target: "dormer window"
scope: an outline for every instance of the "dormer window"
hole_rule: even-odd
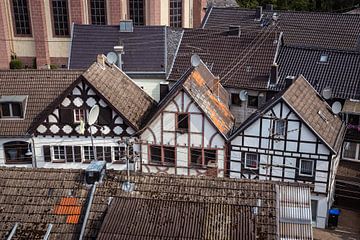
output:
[[[320,57],[320,63],[327,63],[328,61],[328,54],[322,53]]]
[[[17,118],[23,118],[24,116],[27,97],[28,96],[6,96],[2,95],[4,96],[0,96],[0,118],[5,118],[3,119],[10,118],[12,119]]]

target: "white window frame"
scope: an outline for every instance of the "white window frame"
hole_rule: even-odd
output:
[[[286,120],[284,119],[275,119],[274,124],[274,134],[277,136],[285,136],[286,130]],[[278,132],[279,128],[278,130],[278,124],[281,124],[279,123],[283,123],[282,132]]]
[[[66,161],[66,147],[61,145],[56,145],[51,147],[51,152],[52,150],[51,157],[52,161],[56,162],[60,161],[61,162]],[[60,148],[63,148],[63,159],[61,156],[62,154]],[[59,152],[57,153],[56,154],[56,149]]]
[[[20,111],[20,116],[14,116],[13,109],[13,104],[19,104],[20,106],[21,111],[23,111],[23,109],[22,102],[16,102],[12,101],[14,102],[2,102],[0,103],[1,109],[3,104],[9,104],[9,111],[10,115],[8,116],[4,116],[1,110],[1,118],[22,118],[22,115]]]
[[[360,143],[352,142],[348,141],[344,141],[343,145],[342,158],[343,159],[351,161],[354,161],[359,162],[360,160]],[[355,157],[356,158],[352,158],[346,157],[344,155],[346,149],[346,145],[347,143],[351,143],[356,144]]]
[[[257,153],[253,153],[247,152],[245,153],[245,157],[244,168],[246,169],[250,169],[257,170],[259,167],[259,154]],[[257,163],[255,168],[250,166],[251,167],[247,166],[247,157],[249,154],[252,155],[256,155],[257,159]]]
[[[126,161],[126,147],[124,146],[117,146],[113,147],[113,153],[114,151],[113,160],[114,162],[121,161]],[[119,149],[123,149],[124,153],[124,154],[122,157],[121,154],[119,159],[116,158],[116,151],[120,151],[118,152],[122,151]]]
[[[84,162],[90,162],[94,159],[96,158],[91,159],[91,153],[92,146],[83,146],[82,149],[83,156],[82,158]],[[87,154],[86,153],[88,150],[90,154],[89,156],[90,158],[87,158]],[[92,151],[94,157],[95,154],[94,149]],[[96,148],[96,146],[93,147]]]
[[[313,177],[314,175],[314,171],[315,161],[310,159],[300,159],[299,166],[299,176]],[[302,161],[305,161],[312,162],[312,173],[311,175],[302,173],[301,171],[302,169]]]
[[[83,118],[82,120],[84,121],[85,121],[85,117],[86,111],[83,109],[74,109],[73,111],[74,123],[79,123],[81,122],[81,119],[79,119],[77,118],[78,114],[76,114],[82,112]]]

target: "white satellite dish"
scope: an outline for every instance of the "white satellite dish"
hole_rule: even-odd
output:
[[[99,112],[100,110],[98,105],[95,105],[91,108],[88,119],[88,123],[90,126],[94,124],[96,122],[99,115]]]
[[[114,52],[111,52],[107,53],[106,57],[108,62],[111,64],[115,64],[116,63],[118,59],[118,55]]]
[[[194,67],[196,67],[200,65],[201,60],[200,58],[197,54],[193,54],[191,57],[191,65]]]
[[[342,104],[339,102],[337,101],[333,103],[331,109],[332,107],[332,112],[335,114],[337,114],[341,112],[342,108]]]
[[[327,100],[331,98],[332,94],[332,91],[330,87],[326,87],[322,90],[322,94],[323,98]]]
[[[239,97],[241,101],[247,101],[248,99],[248,92],[245,90],[241,90],[239,94]]]

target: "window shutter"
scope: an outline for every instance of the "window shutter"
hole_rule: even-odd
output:
[[[74,122],[74,118],[73,109],[59,109],[60,121],[61,123],[68,124],[72,124]]]
[[[79,146],[74,146],[74,150],[75,162],[82,162],[81,153],[81,147]]]
[[[96,153],[97,157],[95,158],[98,160],[102,160],[100,161],[104,160],[103,153],[103,147],[99,146],[96,146]]]
[[[103,125],[107,125],[111,123],[112,121],[112,109],[108,107],[104,108],[100,108],[100,111],[98,120],[98,124]]]
[[[105,156],[105,160],[106,162],[110,162],[110,163],[112,162],[111,155],[111,147],[104,147]]]
[[[73,156],[73,150],[72,146],[66,146],[66,161],[68,162],[72,162],[74,161]]]
[[[51,155],[50,146],[48,145],[47,145],[43,146],[44,161],[47,162],[51,162]]]

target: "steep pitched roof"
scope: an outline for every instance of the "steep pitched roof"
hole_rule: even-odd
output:
[[[222,84],[226,87],[230,87],[254,89],[266,89],[271,65],[275,58],[277,50],[279,35],[275,27],[271,26],[266,27],[254,26],[254,29],[242,28],[240,36],[230,35],[228,28],[222,29],[205,29],[185,30],[179,48],[172,70],[168,79],[175,82],[186,70],[190,65],[190,61],[192,54],[197,53],[215,75],[220,77]]]
[[[88,191],[83,184],[83,170],[66,170],[36,169],[14,168],[6,168],[2,167],[0,170],[1,179],[0,184],[0,238],[5,240],[16,223],[19,224],[12,239],[43,239],[49,224],[53,224],[51,232],[51,239],[78,239],[80,232],[82,221],[82,216]]]
[[[0,100],[2,96],[27,96],[25,113],[24,115],[24,119],[15,120],[3,119],[0,118],[0,136],[23,136],[27,134],[32,124],[37,123],[40,117],[39,115],[44,109],[48,108],[53,101],[70,85],[79,78],[82,72],[77,70],[9,70],[5,71],[0,71]]]
[[[360,14],[342,14],[330,13],[308,12],[282,11],[263,11],[265,19],[271,18],[274,12],[278,13],[278,21],[279,31],[284,32],[284,41],[286,45],[297,46],[314,46],[326,48],[334,48],[346,50],[356,50],[359,48],[360,24]],[[230,25],[239,25],[244,28],[250,28],[260,23],[255,21],[255,10],[236,8],[218,8],[214,7],[208,10],[207,18],[203,18],[203,27],[207,29],[225,29]]]
[[[134,26],[134,32],[120,32],[119,25],[81,25],[75,24],[72,37],[70,59],[69,64],[69,68],[74,69],[84,69],[88,67],[92,64],[94,58],[99,54],[106,54],[111,51],[114,51],[114,46],[118,45],[119,41],[123,43],[125,53],[122,55],[123,67],[124,72],[149,72],[166,73],[172,62],[167,53],[174,52],[177,46],[180,36],[176,30],[163,26]]]
[[[124,116],[129,123],[138,130],[144,125],[146,120],[156,105],[156,102],[119,68],[114,65],[107,64],[106,56],[100,55],[97,62],[93,63],[82,75],[122,116]]]
[[[345,132],[345,125],[337,115],[333,114],[329,105],[322,98],[305,78],[300,75],[289,87],[276,95],[261,108],[255,112],[244,122],[240,125],[238,129],[234,131],[230,139],[235,138],[239,132],[243,131],[246,128],[279,101],[281,100],[285,101],[288,105],[309,128],[334,152],[336,152],[340,149],[343,136]]]
[[[277,64],[279,65],[279,85],[274,88],[278,90],[282,88],[287,76],[297,76],[301,73],[317,91],[320,92],[326,87],[330,87],[332,90],[333,98],[352,99],[360,99],[360,52],[343,51],[319,48],[292,47],[286,46],[281,46],[277,60]],[[327,60],[323,62],[319,61],[322,55],[327,56]]]

